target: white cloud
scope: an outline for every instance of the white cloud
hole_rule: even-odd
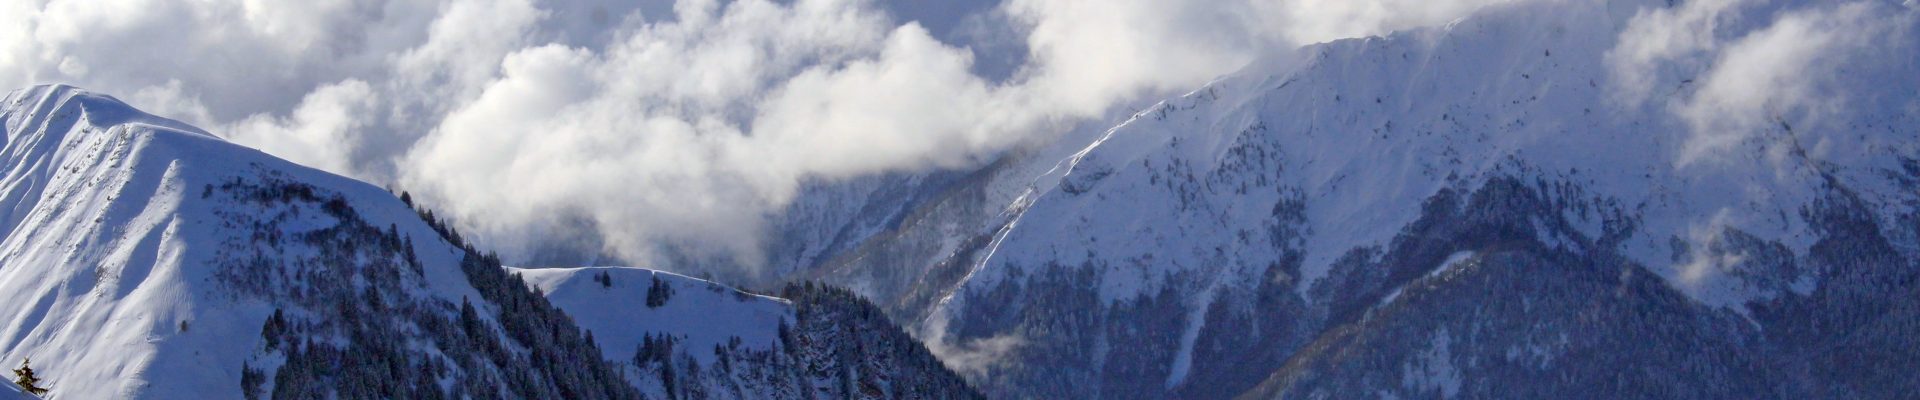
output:
[[[202,127],[213,126],[217,123],[205,105],[200,102],[197,96],[188,93],[179,80],[170,80],[164,84],[145,87],[135,91],[125,99],[135,104],[143,105],[144,111],[157,115],[161,115]]]
[[[649,260],[659,242],[698,246],[737,255],[745,263],[756,259],[758,226],[765,213],[788,198],[800,178],[857,169],[911,166],[926,153],[850,142],[847,135],[865,135],[871,144],[887,140],[910,143],[925,140],[900,129],[882,132],[871,111],[847,108],[846,86],[893,84],[892,91],[919,84],[937,85],[955,78],[928,74],[920,68],[945,66],[951,59],[918,60],[930,51],[951,51],[911,29],[889,34],[885,18],[851,2],[803,1],[788,6],[757,0],[679,4],[676,20],[641,27],[603,50],[550,45],[515,52],[504,59],[500,77],[485,85],[475,100],[455,109],[403,159],[401,182],[480,226],[483,233],[563,229],[549,224],[563,216],[580,215],[595,223],[611,252],[632,260]],[[874,68],[892,71],[891,80],[860,81]],[[910,114],[878,116],[903,120],[923,118],[933,110],[919,107]],[[861,154],[815,152],[856,146]],[[858,160],[878,160],[876,165],[843,166]]]
[[[1734,224],[1730,210],[1724,208],[1719,210],[1705,223],[1694,223],[1689,226],[1685,240],[1687,251],[1684,257],[1685,261],[1673,268],[1678,272],[1677,278],[1683,289],[1698,290],[1710,280],[1721,279],[1743,263],[1748,256],[1744,253],[1736,251],[1726,251],[1721,248],[1725,241],[1723,237]]]
[[[364,141],[360,136],[368,129],[369,115],[377,114],[380,100],[367,83],[355,79],[318,88],[307,95],[289,117],[278,117],[265,114],[257,114],[239,122],[225,127],[224,133],[234,140],[276,150],[277,155],[292,161],[317,168],[352,175],[360,172],[354,161]]]
[[[1679,162],[1684,165],[1717,155],[1794,112],[1803,118],[1818,118],[1840,105],[1846,94],[1821,87],[1850,57],[1865,56],[1876,38],[1892,30],[1893,17],[1875,15],[1876,8],[1866,3],[1847,3],[1836,7],[1795,11],[1784,14],[1768,27],[1741,38],[1724,49],[1691,97],[1673,109],[1689,126],[1694,135],[1683,146]]]
[[[1012,358],[1017,356],[1019,351],[1028,344],[1024,336],[1016,333],[1008,333],[984,338],[956,339],[950,338],[949,321],[950,313],[934,312],[921,322],[919,338],[927,347],[946,367],[969,378],[976,379],[988,378],[987,373],[995,368],[1018,361]]]
[[[1510,2],[1516,0],[1300,0],[1292,1],[1254,2],[1261,12],[1282,16],[1286,36],[1294,42],[1305,43],[1318,42],[1342,38],[1381,34],[1389,31],[1448,23],[1484,6]]]
[[[1786,161],[1785,141],[1810,140],[1820,144],[1819,138],[1771,137],[1767,133],[1789,120],[1805,128],[1840,110],[1849,95],[1834,83],[1844,78],[1844,67],[1868,57],[1886,57],[1905,53],[1891,43],[1915,21],[1915,13],[1872,1],[1776,5],[1771,15],[1749,12],[1760,4],[1749,0],[1695,0],[1674,8],[1642,11],[1629,22],[1615,47],[1607,54],[1616,100],[1627,108],[1648,104],[1664,107],[1688,129],[1675,162],[1681,166],[1726,159],[1745,143],[1757,143],[1776,163]],[[1761,21],[1740,21],[1755,16],[1768,17]]]
[[[1702,55],[1720,46],[1715,29],[1726,19],[1735,18],[1729,12],[1752,1],[1749,0],[1696,0],[1686,2],[1672,8],[1641,9],[1627,24],[1620,35],[1619,42],[1605,56],[1611,72],[1616,99],[1623,104],[1634,105],[1646,101],[1653,91],[1660,68],[1670,64],[1683,63],[1690,67],[1697,67],[1704,62]]]
[[[934,32],[887,14],[888,5],[862,0],[702,0],[660,1],[582,1],[551,4],[525,0],[316,1],[0,0],[0,12],[17,22],[0,26],[0,87],[62,81],[126,97],[136,105],[191,122],[285,158],[384,184],[396,183],[473,226],[464,229],[512,257],[582,220],[603,239],[607,250],[634,262],[652,262],[663,249],[735,255],[744,265],[758,260],[759,226],[807,181],[842,179],[882,172],[970,166],[1144,96],[1189,90],[1271,51],[1307,43],[1449,21],[1493,0],[1210,0],[1184,3],[1153,0],[988,0],[952,21],[927,21],[964,32]],[[975,65],[981,51],[1025,51],[1023,58],[991,53],[992,61],[1020,64],[986,79]]]

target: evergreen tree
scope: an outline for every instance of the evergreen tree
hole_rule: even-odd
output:
[[[17,377],[15,383],[28,393],[36,395],[45,395],[49,390],[37,386],[40,380],[35,374],[35,372],[29,365],[30,359],[23,359],[22,366],[18,369],[12,371]]]
[[[646,305],[650,308],[657,308],[665,305],[668,300],[672,295],[672,289],[670,285],[656,276],[653,277],[646,296]]]
[[[265,375],[263,371],[252,368],[248,363],[243,362],[241,384],[243,397],[248,400],[255,400],[261,398],[263,386],[265,382]]]
[[[267,349],[274,349],[278,347],[282,338],[286,333],[288,323],[281,309],[276,309],[263,325],[262,334]]]

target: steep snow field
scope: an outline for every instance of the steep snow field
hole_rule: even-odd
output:
[[[989,394],[1067,396],[1162,393],[1218,398],[1217,381],[1194,381],[1200,351],[1234,355],[1223,346],[1277,346],[1273,357],[1214,367],[1210,379],[1279,364],[1327,325],[1344,323],[1347,302],[1382,305],[1403,299],[1396,285],[1412,282],[1375,264],[1404,261],[1421,265],[1409,278],[1453,274],[1458,262],[1520,242],[1471,243],[1456,249],[1399,248],[1402,241],[1418,243],[1421,220],[1464,211],[1429,208],[1436,199],[1536,194],[1547,210],[1510,209],[1545,248],[1604,259],[1616,254],[1649,272],[1696,304],[1746,317],[1754,305],[1786,297],[1812,296],[1849,265],[1819,266],[1816,244],[1836,237],[1831,217],[1861,209],[1902,258],[1915,258],[1910,217],[1920,200],[1910,176],[1920,151],[1916,64],[1908,57],[1844,59],[1844,73],[1813,77],[1822,93],[1845,93],[1845,107],[1776,108],[1740,135],[1699,130],[1675,110],[1711,77],[1707,71],[1668,67],[1652,77],[1653,101],[1623,102],[1607,60],[1630,20],[1676,4],[1662,1],[1540,1],[1494,6],[1445,26],[1317,45],[1279,55],[1133,116],[1064,161],[1057,180],[1043,179],[1015,203],[1011,223],[974,256],[952,256],[971,265],[958,291],[939,303],[926,324],[930,337],[953,336],[961,356],[1006,360],[984,374]],[[1826,12],[1837,5],[1815,2],[1767,3],[1718,21],[1714,32],[1736,35],[1769,30],[1787,10]],[[1913,55],[1914,23],[1888,30],[1892,54]],[[1882,2],[1846,5],[1910,19],[1915,8]],[[1705,154],[1696,151],[1699,138],[1727,139]],[[1105,385],[1062,387],[1054,382],[1104,379]],[[1389,254],[1435,252],[1432,258],[1386,259]],[[1267,325],[1219,327],[1221,317]],[[1362,281],[1396,286],[1361,290],[1347,285]],[[1075,331],[1071,340],[1047,337],[1063,330]],[[1248,343],[1218,335],[1259,335]],[[1159,388],[1133,386],[1144,378]]]
[[[235,396],[242,363],[260,347],[260,324],[275,308],[273,303],[217,284],[218,266],[258,250],[249,230],[236,229],[224,215],[266,211],[202,194],[223,183],[269,176],[332,187],[374,221],[394,221],[404,235],[421,239],[420,260],[430,266],[416,294],[454,302],[478,296],[456,269],[462,253],[453,247],[426,245],[438,236],[383,189],[301,166],[226,142],[178,122],[143,114],[110,97],[55,85],[14,92],[6,97],[0,117],[6,129],[0,190],[0,300],[0,355],[0,364],[17,365],[22,358],[31,358],[51,389],[63,398],[202,398]],[[331,223],[327,215],[311,211],[288,221],[288,236]]]

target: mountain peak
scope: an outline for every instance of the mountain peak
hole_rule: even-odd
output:
[[[10,135],[23,133],[46,132],[63,133],[61,129],[46,129],[51,124],[85,122],[89,125],[100,127],[109,127],[119,125],[137,125],[205,138],[218,138],[208,132],[182,122],[146,113],[113,96],[94,92],[66,84],[41,84],[9,93],[6,98],[6,109],[20,113],[18,123],[12,118],[7,119],[9,142],[19,139]],[[32,126],[37,129],[19,129]]]

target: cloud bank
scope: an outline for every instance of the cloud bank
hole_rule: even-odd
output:
[[[1202,0],[979,0],[936,6],[856,0],[689,0],[536,2],[529,0],[312,1],[0,0],[0,55],[0,87],[62,81],[117,95],[158,114],[175,117],[297,162],[403,189],[457,217],[479,239],[513,257],[540,240],[586,225],[608,251],[632,263],[651,264],[663,249],[730,255],[746,266],[757,262],[761,225],[805,184],[885,172],[973,166],[1144,97],[1189,90],[1267,53],[1315,42],[1448,22],[1495,0]]]
[[[1885,1],[1807,2],[1776,3],[1760,0],[1692,0],[1670,8],[1645,8],[1629,21],[1615,46],[1607,55],[1616,102],[1628,107],[1656,104],[1681,121],[1688,131],[1675,164],[1684,166],[1730,159],[1742,144],[1757,142],[1776,163],[1786,162],[1798,148],[1821,142],[1819,137],[1794,137],[1787,127],[1816,125],[1845,110],[1850,94],[1846,88],[1868,88],[1873,85],[1847,80],[1876,61],[1915,57],[1904,43],[1920,15],[1913,0],[1898,5]]]

